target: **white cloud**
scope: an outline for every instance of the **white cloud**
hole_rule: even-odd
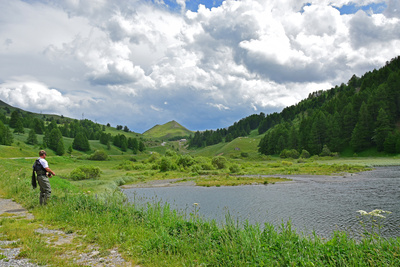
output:
[[[208,105],[216,108],[220,110],[229,110],[230,108],[228,107],[223,105],[223,104],[207,103]]]
[[[126,125],[133,130],[143,131],[158,123],[176,119],[191,129],[229,126],[223,125],[247,116],[254,111],[265,112],[277,111],[306,97],[312,91],[329,88],[348,80],[354,74],[361,75],[366,71],[377,68],[400,53],[399,1],[386,0],[387,9],[381,14],[367,14],[363,11],[344,16],[335,8],[354,3],[349,0],[267,0],[224,1],[220,7],[208,9],[201,5],[197,12],[185,11],[186,2],[182,0],[176,1],[182,12],[170,12],[163,1],[138,1],[74,0],[34,2],[16,1],[0,1],[0,10],[8,10],[2,15],[0,26],[0,81],[6,81],[1,84],[0,98],[11,104],[33,111],[40,102],[31,94],[22,92],[46,91],[54,104],[45,105],[51,112],[76,115],[83,112],[97,120]],[[364,5],[384,2],[381,0],[360,0],[355,4]],[[215,112],[216,108],[225,112]]]
[[[12,81],[7,81],[1,84],[0,85],[0,97],[9,104],[15,106],[22,108],[26,108],[44,111],[62,110],[66,111],[69,109],[78,106],[73,103],[69,97],[64,96],[61,92],[56,89],[47,87],[45,84],[36,81],[29,77],[19,77]]]

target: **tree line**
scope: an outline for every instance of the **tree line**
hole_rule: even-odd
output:
[[[190,136],[188,141],[189,147],[196,148],[203,147],[213,145],[222,142],[229,142],[238,137],[241,137],[249,135],[251,131],[258,128],[260,123],[265,117],[264,112],[259,114],[254,114],[240,120],[227,128],[223,128],[215,130],[208,130],[201,132],[199,131],[195,132],[194,136]]]
[[[400,134],[398,126],[400,114],[400,56],[389,61],[381,69],[366,73],[360,78],[353,75],[347,85],[343,84],[327,91],[318,91],[310,94],[308,98],[295,105],[286,108],[280,113],[275,113],[267,116],[258,129],[260,133],[266,133],[259,144],[259,151],[263,154],[278,154],[285,150],[294,149],[298,151],[306,150],[313,155],[322,153],[324,147],[332,151],[340,152],[349,147],[358,152],[371,148],[388,153],[400,153]]]
[[[0,144],[5,145],[11,145],[13,141],[13,137],[10,128],[13,128],[15,134],[25,133],[25,128],[29,128],[27,143],[33,145],[39,144],[36,134],[44,135],[42,145],[45,149],[47,147],[55,151],[58,156],[66,153],[64,144],[63,137],[73,138],[73,145],[67,149],[70,153],[74,149],[82,151],[90,151],[90,147],[89,140],[97,140],[106,145],[109,150],[111,143],[119,148],[123,151],[127,151],[127,148],[132,149],[134,154],[145,150],[145,146],[142,141],[131,137],[127,138],[122,133],[115,136],[105,133],[106,126],[99,124],[87,119],[79,120],[66,119],[61,115],[61,119],[47,118],[43,115],[42,119],[28,112],[23,112],[17,109],[11,112],[6,106],[5,113],[11,113],[9,119],[4,113],[0,113]],[[126,126],[123,130],[129,133],[129,130]],[[108,123],[107,127],[111,127]]]

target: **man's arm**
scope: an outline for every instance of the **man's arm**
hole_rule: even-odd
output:
[[[46,171],[52,174],[52,176],[55,176],[55,173],[48,167],[44,169],[46,170]]]

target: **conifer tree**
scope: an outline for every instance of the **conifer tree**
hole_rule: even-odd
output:
[[[379,151],[383,151],[384,149],[384,142],[391,130],[389,118],[387,114],[383,108],[382,107],[379,111],[376,123],[375,136],[374,134],[373,139],[376,144],[378,152]]]
[[[61,156],[62,155],[65,153],[65,149],[64,145],[63,138],[60,138],[57,145],[56,154]]]
[[[53,150],[56,151],[57,151],[60,139],[62,139],[62,135],[61,132],[58,127],[57,128],[53,128],[50,133],[49,138],[48,147]]]
[[[34,118],[32,123],[31,126],[34,130],[36,134],[43,134],[44,130],[44,124],[43,120],[37,119],[39,118]]]
[[[22,119],[18,119],[16,123],[15,130],[14,128],[14,133],[25,133],[22,121]]]
[[[13,140],[13,136],[9,128],[10,127],[5,126],[1,120],[0,123],[0,145],[5,145],[9,146],[12,144]]]
[[[357,123],[353,131],[351,138],[351,145],[356,152],[359,152],[366,149],[370,147],[371,143],[371,133],[370,126],[371,120],[368,112],[367,105],[363,102],[360,109],[359,114],[359,118]]]
[[[38,144],[37,136],[34,129],[31,129],[29,132],[28,137],[26,142],[29,144],[34,145]]]
[[[16,128],[17,126],[18,121],[22,120],[21,119],[19,112],[16,110],[15,110],[11,113],[11,117],[9,122],[9,126],[12,128]]]
[[[88,140],[86,136],[81,132],[79,132],[76,136],[73,141],[73,146],[72,144],[73,149],[79,150],[82,151],[89,151],[90,149],[90,145]]]

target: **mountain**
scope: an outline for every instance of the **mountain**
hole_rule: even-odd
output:
[[[193,132],[187,129],[181,125],[177,122],[173,120],[169,122],[162,125],[156,125],[150,129],[143,133],[143,135],[147,137],[163,139],[168,140],[182,138],[190,136]]]

